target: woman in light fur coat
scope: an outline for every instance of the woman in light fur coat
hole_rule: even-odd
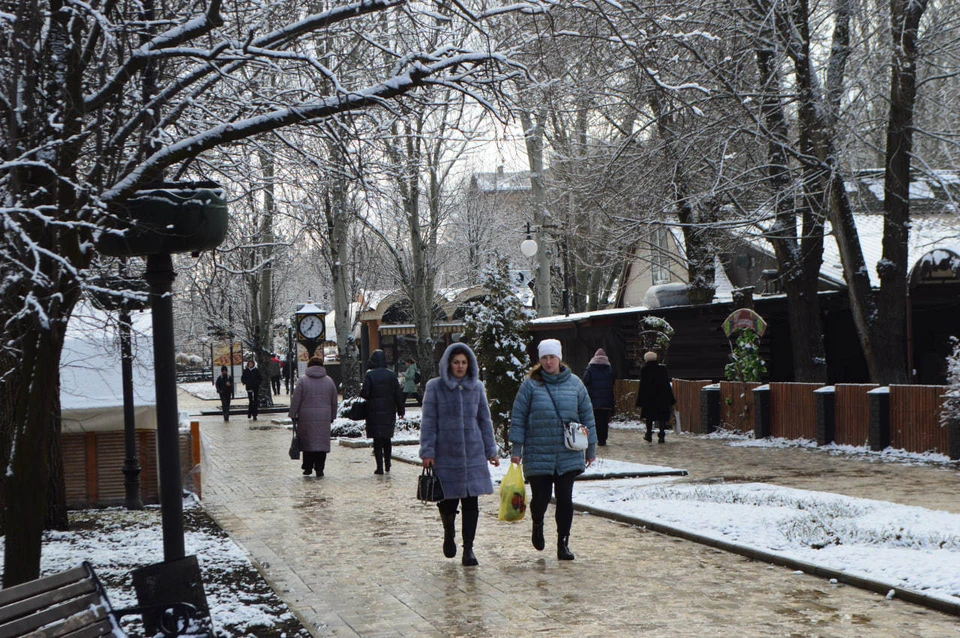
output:
[[[421,420],[421,444],[419,454],[424,468],[433,467],[442,484],[445,499],[437,503],[444,530],[443,553],[448,559],[456,556],[455,525],[458,503],[462,509],[462,564],[466,566],[479,565],[472,548],[479,514],[478,495],[493,493],[493,487],[487,463],[498,467],[499,461],[489,409],[476,358],[472,350],[466,344],[454,343],[447,348],[439,363],[439,377],[430,380],[425,387]]]

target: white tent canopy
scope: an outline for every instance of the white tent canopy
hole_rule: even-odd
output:
[[[64,431],[89,431],[123,429],[123,399],[118,314],[97,309],[88,303],[82,302],[77,305],[68,325],[60,365],[61,386],[60,395]],[[133,382],[136,425],[137,429],[156,429],[154,364],[152,334],[152,318],[149,311],[131,313],[132,324]]]

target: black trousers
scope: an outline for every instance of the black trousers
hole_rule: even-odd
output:
[[[463,512],[467,511],[478,512],[478,497],[467,497],[459,499],[445,499],[436,503],[441,514],[456,514],[459,503]]]
[[[597,435],[599,445],[605,445],[607,441],[609,429],[609,423],[612,412],[611,410],[603,409],[594,409],[593,413],[595,418],[595,424]]]
[[[281,391],[281,378],[279,375],[271,378],[272,389],[274,395],[279,395]]]
[[[227,393],[221,393],[220,396],[221,402],[224,421],[229,421],[229,414],[231,399],[232,399],[231,395],[228,391]]]
[[[302,451],[302,463],[301,468],[306,472],[310,472],[316,470],[317,474],[322,474],[324,470],[327,453],[322,451],[314,452]]]
[[[531,514],[534,522],[542,522],[552,495],[556,497],[556,509],[555,516],[557,527],[557,533],[559,537],[566,537],[570,535],[573,517],[572,492],[575,478],[579,472],[574,471],[559,475],[552,475],[532,476],[528,477],[532,495],[530,505]]]
[[[390,437],[373,437],[374,454],[376,459],[377,470],[381,470],[385,468],[389,473],[391,465],[392,443]]]
[[[248,407],[247,416],[255,418],[258,416],[258,410],[259,406],[258,395],[259,394],[258,390],[248,390],[247,394],[248,396]]]

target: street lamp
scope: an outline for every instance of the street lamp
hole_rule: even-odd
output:
[[[523,255],[529,258],[533,257],[538,253],[539,247],[537,242],[532,236],[533,230],[558,230],[559,226],[548,224],[539,225],[536,229],[532,228],[530,222],[526,222],[526,237],[520,244],[520,250]],[[563,283],[562,298],[564,313],[568,317],[570,313],[568,267],[568,250],[567,239],[564,235],[559,241],[562,252]]]

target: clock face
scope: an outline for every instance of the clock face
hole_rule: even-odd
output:
[[[307,339],[315,339],[323,334],[324,327],[321,318],[315,315],[307,315],[300,319],[299,326],[299,330],[302,336]]]

